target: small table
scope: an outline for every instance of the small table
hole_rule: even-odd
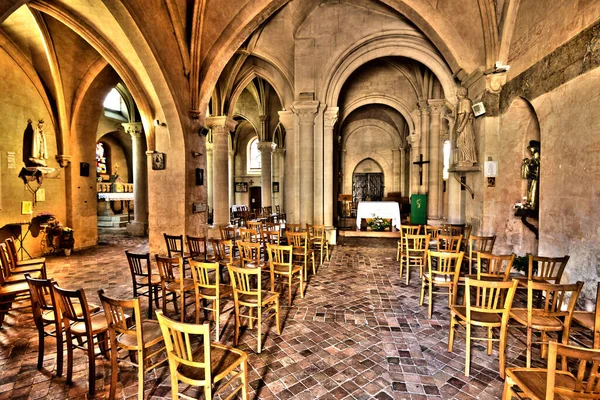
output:
[[[356,225],[360,231],[361,219],[372,218],[374,214],[376,217],[392,219],[392,226],[399,230],[401,221],[399,206],[397,202],[388,202],[384,201],[372,202],[363,201],[358,204],[356,215]]]

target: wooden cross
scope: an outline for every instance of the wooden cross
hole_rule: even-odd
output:
[[[421,153],[420,156],[419,161],[415,162],[412,163],[419,166],[420,186],[421,185],[423,185],[423,164],[427,164],[430,162],[428,161],[423,161],[423,156]]]

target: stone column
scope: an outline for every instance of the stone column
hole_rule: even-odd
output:
[[[226,116],[206,117],[206,124],[212,130],[213,144],[213,193],[214,225],[225,225],[229,224],[229,187],[228,168],[229,146],[229,135],[238,123]]]
[[[333,142],[334,138],[333,134],[333,130],[338,118],[339,112],[339,107],[330,107],[324,113],[324,143],[323,152],[324,156],[323,173],[324,186],[323,190],[324,196],[324,206],[324,225],[327,227],[333,227],[333,209],[334,205],[333,190],[334,180],[333,167]]]
[[[315,117],[317,113],[319,105],[319,101],[300,101],[294,103],[293,110],[299,119],[299,151],[298,155],[299,161],[299,189],[301,196],[299,222],[312,224],[314,219],[314,139]]]
[[[207,174],[206,178],[207,186],[207,200],[210,210],[212,211],[214,206],[213,199],[213,143],[207,141],[206,145],[207,157]]]
[[[276,143],[265,141],[266,142],[261,141],[256,145],[261,154],[261,179],[262,185],[261,189],[262,205],[264,207],[268,207],[272,206],[272,166],[273,152],[276,147]]]
[[[393,178],[391,187],[389,191],[396,192],[400,191],[401,167],[401,158],[402,148],[392,149],[392,162],[393,160],[392,169],[392,178]]]
[[[406,150],[407,152],[406,144],[403,145],[405,146],[400,149],[400,184],[399,189],[401,193],[404,197],[408,196],[408,189],[406,186]]]
[[[276,148],[274,152],[273,171],[273,176],[279,184],[279,193],[273,196],[278,199],[275,202],[275,204],[280,206],[282,212],[286,212],[283,206],[283,202],[285,191],[284,192],[285,184],[285,149],[280,148]]]
[[[430,143],[429,125],[430,109],[426,101],[422,101],[418,103],[419,107],[421,134],[421,143],[418,154],[416,154],[416,161],[420,161],[420,154],[423,154],[423,161],[429,161],[429,141]],[[418,192],[414,192],[423,194],[427,192],[429,177],[429,164],[422,164],[423,176],[423,184],[419,186]]]
[[[230,209],[234,204],[235,200],[234,192],[235,162],[235,154],[233,150],[229,148],[228,155],[228,187],[229,205]]]
[[[133,173],[134,195],[134,222],[127,224],[127,231],[130,235],[137,236],[146,236],[148,224],[148,188],[147,165],[147,158],[144,150],[143,141],[145,138],[143,132],[143,127],[141,122],[123,123],[122,125],[127,133],[131,135],[132,141],[132,161]]]
[[[278,111],[280,122],[286,130],[286,146],[287,150],[285,154],[285,161],[287,172],[285,182],[285,187],[283,201],[283,207],[286,213],[287,218],[287,222],[293,223],[297,223],[299,218],[299,200],[300,200],[297,181],[299,168],[297,163],[298,161],[298,146],[297,133],[295,130],[295,117],[293,111]]]
[[[419,166],[413,163],[420,161],[420,148],[421,134],[411,134],[407,139],[410,144],[411,160],[410,170],[411,176],[411,182],[409,190],[409,198],[411,194],[419,194],[420,185],[419,184],[420,177],[419,174]]]
[[[442,143],[440,142],[441,114],[444,108],[445,100],[428,100],[431,112],[430,127],[429,156],[429,185],[428,190],[429,194],[428,203],[428,214],[430,219],[441,219],[442,217],[442,170],[441,166],[443,162]]]

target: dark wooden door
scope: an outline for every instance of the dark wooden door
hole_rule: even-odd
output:
[[[381,201],[384,193],[384,178],[383,173],[358,173],[353,175],[353,201],[357,203],[361,201]]]
[[[251,187],[249,188],[250,192],[250,201],[249,208],[252,210],[261,208],[262,201],[261,200],[261,187]]]

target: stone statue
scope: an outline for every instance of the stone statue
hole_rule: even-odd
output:
[[[37,126],[34,130],[33,136],[31,157],[28,159],[36,165],[46,167],[46,161],[48,158],[47,151],[46,138],[43,129],[44,122],[43,119],[40,119]]]
[[[526,197],[527,203],[531,209],[537,210],[539,205],[538,193],[540,164],[540,142],[534,140],[529,143],[528,149],[531,154],[532,158],[525,158],[522,164],[521,171],[523,179],[527,179],[527,195]]]
[[[475,137],[473,129],[473,124],[474,114],[472,110],[472,103],[470,99],[466,97],[468,91],[464,88],[460,86],[457,90],[457,94],[458,102],[456,110],[456,130],[457,164],[461,166],[471,166],[477,163],[477,157],[475,147]]]

